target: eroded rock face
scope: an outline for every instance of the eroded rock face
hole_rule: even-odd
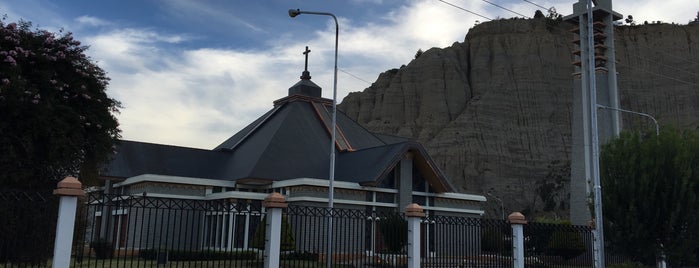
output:
[[[425,145],[436,162],[461,192],[482,194],[489,192],[503,201],[506,212],[522,211],[529,215],[553,214],[562,217],[568,217],[573,77],[572,34],[564,29],[572,27],[564,24],[548,28],[545,20],[530,20],[514,19],[493,21],[481,24],[470,30],[463,43],[454,43],[451,47],[430,49],[404,67],[383,72],[374,84],[363,91],[349,94],[340,105],[340,109],[372,131],[415,138]],[[699,127],[699,24],[685,26],[673,25],[656,25],[617,27],[616,47],[618,80],[622,108],[654,114],[662,124],[673,124],[685,127]],[[623,115],[625,127],[652,127],[646,119]],[[493,198],[489,198],[486,216],[500,217],[500,203]]]

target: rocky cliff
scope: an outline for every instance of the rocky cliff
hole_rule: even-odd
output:
[[[362,92],[351,93],[340,103],[340,109],[372,131],[414,138],[423,143],[441,168],[461,192],[482,194],[489,193],[502,200],[506,211],[522,211],[530,215],[547,214],[568,217],[573,77],[572,35],[567,24],[552,25],[544,19],[533,20],[511,19],[483,23],[471,29],[462,43],[454,43],[451,47],[429,49],[405,66],[382,73],[373,85]],[[622,26],[615,29],[618,81],[622,108],[652,114],[663,124],[672,124],[683,127],[699,127],[699,25],[658,25]],[[623,115],[624,127],[648,128],[654,126],[645,119]],[[500,217],[500,203],[490,196],[486,208],[486,216]]]

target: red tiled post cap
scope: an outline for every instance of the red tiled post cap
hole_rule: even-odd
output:
[[[65,196],[84,196],[84,192],[82,188],[82,185],[80,181],[74,177],[69,176],[58,182],[57,187],[53,192],[54,195]]]
[[[424,210],[417,204],[415,203],[413,203],[405,207],[405,215],[408,217],[424,217],[425,215]]]
[[[518,212],[514,212],[509,215],[508,216],[508,222],[511,224],[527,224],[526,218],[525,217],[522,213]]]
[[[287,208],[288,204],[285,200],[284,196],[279,193],[275,192],[273,192],[268,195],[264,200],[262,205],[267,208]]]

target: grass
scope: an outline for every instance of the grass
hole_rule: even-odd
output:
[[[238,268],[252,268],[263,267],[263,260],[221,260],[199,261],[171,261],[166,265],[158,265],[156,260],[150,260],[123,258],[114,258],[102,260],[93,259],[85,260],[80,263],[71,262],[71,267],[92,267],[107,268],[128,267],[151,268],[186,268],[190,267],[203,268],[212,268],[225,267]],[[280,260],[280,267],[293,268],[317,268],[326,267],[324,262],[301,260]],[[348,265],[338,264],[332,266],[338,268],[353,267]]]

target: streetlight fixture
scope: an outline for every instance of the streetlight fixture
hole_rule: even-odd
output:
[[[605,109],[628,113],[642,116],[650,118],[654,123],[655,124],[656,132],[656,136],[659,136],[659,125],[656,119],[652,116],[648,114],[644,113],[627,110],[619,108],[616,108],[598,104],[597,107],[601,109]]]
[[[335,160],[336,127],[337,123],[336,118],[336,108],[337,100],[336,102],[337,88],[337,71],[338,47],[339,25],[336,17],[334,14],[326,12],[302,11],[299,9],[291,9],[287,12],[291,18],[293,18],[301,14],[322,15],[332,17],[335,23],[335,44],[334,67],[333,90],[332,113],[332,121],[331,123],[332,127],[331,134],[330,155],[328,201],[328,227],[327,234],[328,238],[327,247],[327,267],[331,268],[332,238],[333,221],[334,195]]]

